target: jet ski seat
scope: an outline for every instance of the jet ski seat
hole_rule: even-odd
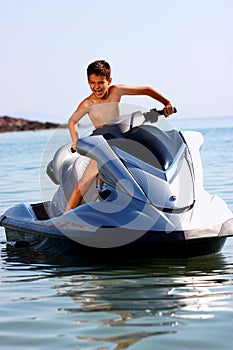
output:
[[[111,146],[115,146],[128,153],[143,161],[164,171],[168,168],[173,161],[179,149],[184,142],[182,137],[180,133],[176,130],[163,131],[157,128],[153,127],[149,125],[141,125],[133,128],[124,133],[120,133],[120,129],[116,129],[116,128],[111,131],[110,129],[105,129],[106,133],[103,133],[104,138],[108,140],[108,142]]]

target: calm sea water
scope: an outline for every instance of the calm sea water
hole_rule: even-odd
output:
[[[0,349],[86,349],[106,350],[115,349],[151,350],[176,349],[204,349],[231,350],[233,341],[233,239],[228,239],[221,253],[197,258],[181,260],[161,260],[137,257],[137,259],[120,258],[110,261],[95,261],[89,257],[85,261],[23,250],[6,250],[4,230],[0,227],[1,249],[1,276]],[[50,180],[45,179],[46,164],[51,158],[58,145],[69,142],[68,130],[61,130],[56,133],[49,131],[8,133],[0,135],[0,213],[20,202],[29,203],[51,198],[54,187]],[[206,139],[202,149],[202,157],[204,164],[205,186],[209,191],[222,197],[233,211],[233,118],[226,118],[194,120],[182,120],[176,119],[172,123],[182,129],[200,130]]]

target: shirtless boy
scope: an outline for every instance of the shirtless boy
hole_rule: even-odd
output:
[[[122,96],[129,95],[146,95],[160,102],[164,105],[164,114],[166,118],[175,111],[171,103],[167,98],[150,86],[132,86],[120,84],[110,86],[112,81],[110,64],[103,60],[98,60],[90,64],[87,69],[87,73],[88,83],[92,92],[92,94],[86,98],[80,103],[75,111],[71,116],[68,123],[70,133],[72,140],[72,148],[76,151],[76,144],[78,140],[77,123],[87,112],[92,122],[96,128],[100,127],[107,123],[105,115],[97,112],[98,115],[93,113],[92,107],[97,104],[103,104],[115,102],[115,103],[120,102]],[[88,165],[82,177],[74,189],[67,203],[65,212],[76,207],[80,204],[82,197],[86,192],[94,179],[98,173],[97,161],[91,160]],[[99,106],[99,112],[102,106]]]

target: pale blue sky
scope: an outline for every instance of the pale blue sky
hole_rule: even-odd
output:
[[[116,1],[102,0],[97,1],[91,0],[0,0],[0,115],[9,115],[44,120],[64,122],[72,113],[80,101],[90,93],[86,78],[86,69],[89,63],[97,59],[105,59],[112,65],[113,84],[122,83],[134,85],[151,85],[169,97],[179,110],[178,118],[218,116],[233,116],[233,0],[120,0]],[[122,102],[150,107],[161,106],[148,97],[123,97]]]

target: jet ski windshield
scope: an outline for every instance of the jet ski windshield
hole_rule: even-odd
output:
[[[126,153],[132,156],[164,171],[168,169],[176,156],[184,141],[178,131],[173,128],[161,114],[162,111],[151,110],[147,111],[147,110],[142,111],[134,106],[134,110],[130,113],[126,113],[115,118],[101,128],[98,128],[93,131],[93,135],[102,135],[107,140],[109,144],[122,159]]]
[[[95,135],[98,134],[102,134],[104,135],[109,132],[114,135],[118,135],[126,132],[137,126],[148,124],[152,124],[156,123],[158,128],[162,130],[171,130],[174,128],[167,121],[163,116],[161,118],[162,111],[153,110],[149,110],[145,108],[133,105],[118,103],[107,103],[106,105],[102,106],[99,104],[92,106],[90,111],[87,111],[86,115],[89,119],[89,123],[85,123],[85,127],[80,129],[81,137],[86,137],[92,135],[93,131]],[[84,122],[79,125],[84,127]]]

